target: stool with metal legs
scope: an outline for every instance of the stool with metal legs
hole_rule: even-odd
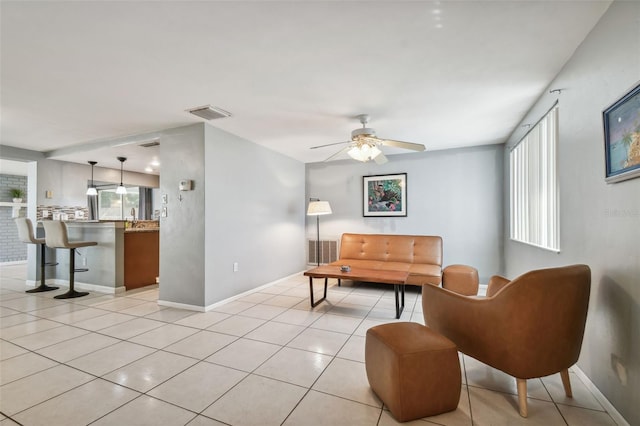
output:
[[[54,266],[58,263],[46,263],[45,256],[46,251],[44,238],[35,238],[31,220],[28,218],[20,217],[15,219],[18,230],[18,235],[20,240],[25,243],[30,244],[40,245],[41,249],[40,266],[40,285],[33,289],[25,291],[28,293],[44,292],[58,289],[58,287],[52,286],[47,286],[45,283],[45,266]]]
[[[77,241],[69,242],[68,237],[68,232],[66,224],[60,221],[47,220],[42,222],[45,229],[45,240],[48,247],[59,249],[63,248],[70,250],[69,267],[69,292],[59,295],[53,297],[57,299],[64,299],[84,296],[90,294],[87,292],[77,292],[74,288],[74,282],[75,272],[87,272],[87,268],[75,269],[75,252],[77,248],[97,245],[97,242],[89,241]]]

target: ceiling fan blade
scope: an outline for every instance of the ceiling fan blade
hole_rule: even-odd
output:
[[[323,161],[325,162],[329,161],[337,157],[343,153],[347,152],[351,147],[352,146],[348,146],[344,148],[335,153]]]
[[[318,146],[314,146],[309,149],[316,149],[325,147],[338,145],[342,144],[351,143],[351,141],[344,141],[346,142],[341,142],[326,144]]]
[[[388,158],[382,153],[379,153],[374,159],[375,162],[379,165],[384,164],[388,162]]]
[[[425,146],[421,144],[407,142],[392,140],[380,140],[380,143],[383,145],[400,148],[409,150],[418,151],[425,151]]]

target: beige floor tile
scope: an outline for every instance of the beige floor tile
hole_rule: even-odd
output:
[[[372,308],[366,306],[354,304],[346,303],[342,301],[336,304],[328,311],[332,314],[339,315],[350,316],[358,318],[362,318],[366,317]]]
[[[392,309],[382,309],[375,307],[367,314],[367,319],[381,320],[389,322],[400,321],[410,321],[412,314],[412,312],[406,309],[403,310],[399,319],[396,319],[396,314],[395,307]]]
[[[309,290],[308,283],[304,283],[306,284],[301,286],[292,288],[288,288],[283,292],[280,294],[285,295],[291,297],[303,298],[307,300],[308,300],[309,296]],[[317,290],[320,290],[318,286]],[[316,282],[320,282],[319,280]]]
[[[379,296],[367,296],[353,293],[346,296],[341,302],[345,304],[360,305],[365,306],[370,308],[375,306],[379,300]]]
[[[243,336],[262,325],[266,323],[266,321],[255,318],[245,317],[236,315],[219,322],[207,328],[207,330],[228,334],[238,336]]]
[[[232,315],[219,312],[209,311],[211,312],[205,312],[197,313],[183,319],[176,321],[175,324],[185,326],[197,328],[201,329],[205,329],[217,323],[230,317]]]
[[[130,298],[124,297],[116,297],[115,299],[101,303],[94,306],[98,308],[111,311],[121,311],[125,309],[130,308],[134,306],[140,305],[145,303],[145,301],[137,299]]]
[[[127,342],[120,342],[75,359],[66,363],[73,367],[92,374],[96,376],[102,376],[110,372],[125,366],[156,351],[155,349]]]
[[[166,323],[159,321],[152,320],[144,318],[139,318],[128,316],[127,317],[126,321],[100,329],[99,332],[116,338],[126,340],[155,329],[165,325]]]
[[[558,404],[558,408],[569,426],[615,426],[616,422],[612,419],[608,413],[602,411],[598,411],[566,405]]]
[[[34,311],[29,312],[33,315],[37,316],[41,318],[50,319],[67,314],[73,312],[85,310],[88,308],[80,305],[75,305],[71,303],[66,303]]]
[[[534,426],[564,425],[564,421],[554,403],[531,398],[527,398],[528,404],[528,417],[524,418],[519,415],[517,395],[506,393],[496,392],[485,389],[469,386],[470,405],[474,423],[478,425],[507,426],[515,425]]]
[[[306,298],[286,295],[277,295],[263,302],[263,304],[268,305],[290,308],[296,305]]]
[[[204,330],[196,333],[164,348],[165,351],[171,352],[201,360],[213,354],[231,343],[238,337]]]
[[[100,379],[96,379],[18,414],[15,419],[25,425],[34,426],[49,426],[53,425],[78,426],[86,425],[135,398],[139,393]]]
[[[336,356],[340,358],[355,361],[361,362],[365,362],[365,343],[366,341],[365,337],[359,336],[350,336],[346,343],[338,353]]]
[[[108,313],[105,315],[81,321],[75,323],[74,326],[77,327],[92,331],[102,330],[108,327],[123,323],[132,320],[136,318],[135,316],[127,315],[119,313]]]
[[[92,426],[147,426],[170,425],[182,425],[186,424],[195,417],[194,413],[159,400],[145,395],[139,397],[96,421]]]
[[[81,322],[88,319],[96,318],[110,313],[104,310],[93,308],[89,308],[83,307],[83,309],[73,311],[52,317],[50,318],[51,320],[71,325],[75,325],[75,323]]]
[[[160,290],[156,289],[155,290],[151,290],[145,291],[139,293],[133,294],[130,297],[127,293],[127,297],[149,301],[157,302],[159,297],[159,291]]]
[[[356,330],[355,329],[354,335],[361,336],[365,336],[368,329],[375,326],[392,322],[393,321],[379,319],[365,318]]]
[[[405,426],[429,426],[430,423],[425,422],[424,420],[420,419],[415,420],[401,423],[396,421],[395,419],[389,411],[383,410],[378,423],[377,422],[377,426],[396,426],[400,425]],[[468,423],[469,426],[472,424]]]
[[[260,319],[269,320],[274,318],[288,309],[283,307],[278,306],[274,306],[259,304],[247,309],[242,311],[241,315]]]
[[[165,401],[199,413],[207,407],[244,378],[247,373],[202,361],[168,380],[149,392],[149,395]]]
[[[275,296],[272,294],[265,293],[259,292],[255,292],[242,297],[236,300],[243,302],[252,303],[256,304],[263,303],[265,300],[270,299]]]
[[[76,338],[71,339],[37,350],[38,354],[45,356],[61,363],[65,363],[71,360],[119,342],[119,340],[114,338],[94,333],[90,333]]]
[[[325,355],[289,348],[284,348],[274,355],[258,368],[254,372],[255,374],[287,382],[293,384],[306,387],[310,387],[328,365],[331,361],[332,357]]]
[[[347,334],[340,333],[324,330],[308,328],[301,333],[286,346],[290,347],[330,355],[336,355],[346,342],[350,336]]]
[[[206,361],[248,372],[250,372],[254,370],[279,350],[281,349],[281,346],[249,339],[241,338],[215,353],[206,359]]]
[[[56,396],[84,383],[91,381],[94,378],[90,375],[68,367],[63,365],[58,366],[42,371],[12,382],[0,387],[0,411],[8,415],[12,415]]]
[[[167,308],[157,304],[157,302],[153,302],[149,301],[149,302],[142,303],[119,311],[120,313],[137,316],[143,316],[151,314],[162,310]]]
[[[357,425],[369,425],[373,426],[377,424],[381,410],[377,408],[336,397],[311,390],[302,400],[283,424],[287,426],[292,426],[296,425],[307,426],[312,423],[314,426]],[[348,418],[348,424],[344,421]]]
[[[306,329],[301,326],[287,324],[271,321],[269,321],[249,333],[245,337],[247,338],[280,345],[285,345]]]
[[[255,303],[244,302],[238,301],[232,301],[216,307],[212,311],[225,313],[230,314],[236,314],[242,312],[247,309],[251,307],[255,306]]]
[[[464,356],[467,383],[471,386],[483,388],[500,392],[511,393],[517,395],[517,387],[515,378],[512,377],[501,371],[488,366],[468,356]],[[534,398],[547,401],[551,401],[551,397],[543,385],[540,379],[531,379],[527,381],[527,394],[529,398]]]
[[[103,303],[115,300],[115,299],[119,297],[113,294],[107,294],[93,293],[86,296],[79,298],[73,299],[71,303],[78,305],[89,306],[96,306]]]
[[[322,314],[327,312],[334,308],[335,303],[330,300],[326,300],[319,304],[314,307],[310,307],[310,302],[308,299],[302,301],[296,305],[291,308],[292,309],[313,312],[320,313]],[[318,301],[323,295],[320,295],[313,300]]]
[[[199,415],[187,424],[187,426],[226,426],[225,424],[201,415]]]
[[[382,407],[382,402],[372,391],[367,378],[364,363],[336,358],[335,358],[322,374],[312,387],[312,389],[329,394],[376,407]]]
[[[10,358],[24,354],[28,352],[27,350],[4,340],[0,340],[0,362]]]
[[[1,306],[23,312],[29,312],[44,309],[51,307],[58,306],[66,303],[53,299],[47,299],[29,295],[31,296],[21,297],[9,300],[2,300],[0,303]]]
[[[35,350],[77,337],[88,334],[88,331],[69,326],[62,326],[31,334],[11,340],[15,344],[31,350]]]
[[[56,362],[31,352],[28,352],[3,361],[0,364],[0,386],[30,375],[58,365]]]
[[[250,375],[204,411],[203,414],[229,424],[249,426],[253,425],[257,426],[280,425],[304,395],[308,389],[255,375]]]
[[[34,315],[22,313],[5,308],[0,307],[0,309],[7,315],[0,317],[0,329],[3,329],[28,322],[34,321],[40,319]],[[10,310],[11,314],[7,314]]]
[[[62,326],[63,324],[44,319],[38,319],[34,321],[31,321],[5,328],[0,331],[0,337],[6,340],[12,340],[22,336],[24,336]]]
[[[152,354],[131,363],[124,367],[114,371],[102,377],[126,387],[142,392],[146,392],[186,369],[198,361],[194,359],[161,351]]]
[[[434,416],[427,417],[422,419],[431,423],[448,426],[472,426],[471,412],[470,409],[468,387],[463,385],[461,390],[461,394],[457,409],[453,411]]]
[[[166,324],[162,326],[142,334],[136,336],[128,340],[131,342],[160,349],[170,345],[191,335],[195,334],[197,330],[189,327],[185,327],[172,324]]]
[[[320,329],[349,334],[353,334],[363,320],[359,318],[338,315],[334,315],[327,313],[313,323],[310,327]]]
[[[569,373],[573,397],[567,397],[564,391],[561,379],[560,374],[556,374],[542,378],[543,383],[555,403],[574,406],[595,410],[604,411],[604,409],[601,405],[580,379],[575,373]]]
[[[290,309],[275,317],[272,321],[280,322],[288,324],[297,325],[305,327],[308,326],[319,318],[323,316],[323,313],[309,311],[305,311],[296,309]]]
[[[175,322],[195,314],[194,311],[179,309],[167,308],[151,314],[145,316],[145,318],[155,320],[171,323]]]

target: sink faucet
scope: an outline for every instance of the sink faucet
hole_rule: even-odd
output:
[[[132,217],[132,221],[135,221],[136,217],[136,213],[135,208],[131,208],[131,212],[130,213]]]

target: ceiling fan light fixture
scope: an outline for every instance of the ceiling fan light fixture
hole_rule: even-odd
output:
[[[376,158],[382,151],[375,145],[371,145],[367,143],[364,143],[360,145],[354,145],[347,153],[350,157],[358,161],[367,162]]]

